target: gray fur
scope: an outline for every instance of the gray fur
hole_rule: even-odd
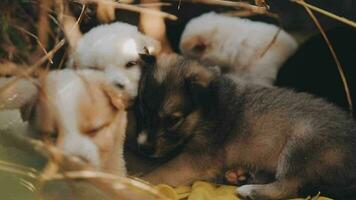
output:
[[[147,111],[146,105],[157,105],[151,107],[150,114],[142,117],[146,124],[142,127],[148,134],[150,145],[158,152],[164,152],[158,156],[165,155],[185,143],[183,152],[165,165],[145,177],[149,181],[156,183],[162,182],[174,185],[189,183],[195,180],[215,177],[221,173],[223,169],[238,166],[243,166],[251,170],[260,170],[275,174],[275,182],[245,185],[237,189],[237,193],[243,198],[260,199],[284,199],[296,196],[300,190],[310,185],[318,190],[326,187],[335,191],[339,188],[355,184],[356,178],[356,125],[350,115],[339,108],[321,99],[305,93],[297,93],[291,90],[266,87],[244,83],[227,76],[217,76],[207,69],[193,62],[180,57],[168,66],[161,67],[159,60],[157,66],[153,66],[151,71],[145,73],[146,79],[139,97],[142,101],[140,106],[143,111]],[[169,117],[171,113],[164,105],[171,103],[172,95],[179,99],[173,101],[175,111],[184,110],[184,119],[172,129],[166,123],[166,117],[158,116],[157,112]],[[165,79],[158,83],[151,77],[161,69],[168,70]],[[180,176],[173,176],[177,171],[181,171]],[[157,98],[151,100],[152,95]]]

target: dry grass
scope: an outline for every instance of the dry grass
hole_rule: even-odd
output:
[[[0,75],[14,75],[18,78],[0,88],[0,95],[5,91],[10,89],[19,79],[24,78],[30,79],[38,73],[39,69],[48,69],[48,66],[55,65],[54,57],[64,46],[69,53],[74,48],[80,35],[79,24],[86,14],[86,6],[93,4],[100,5],[99,17],[104,21],[112,21],[116,19],[112,13],[113,9],[121,9],[174,20],[178,17],[153,8],[160,6],[167,6],[171,4],[158,2],[132,5],[108,0],[56,0],[52,1],[43,0],[36,2],[30,0],[30,4],[39,14],[37,22],[35,17],[30,17],[28,11],[22,9],[20,3],[7,1],[9,7],[13,6],[15,10],[21,8],[19,12],[29,16],[26,22],[23,17],[16,16],[15,12],[2,12],[1,38],[0,55]],[[112,199],[140,199],[144,198],[151,199],[166,199],[148,184],[131,177],[125,178],[102,172],[96,171],[77,158],[64,156],[62,152],[56,148],[41,141],[27,138],[15,138],[10,135],[12,148],[17,148],[27,151],[31,150],[46,157],[48,162],[42,170],[6,161],[0,159],[0,171],[19,175],[30,179],[37,184],[27,183],[25,184],[41,197],[41,192],[48,182],[59,180],[86,180],[109,195]],[[270,13],[268,4],[263,0],[256,0],[253,4],[245,2],[240,2],[220,0],[184,0],[199,3],[231,7],[237,9],[231,15],[237,14],[245,16],[255,14],[262,14],[277,17],[274,13]],[[306,3],[302,0],[291,0],[291,2],[297,3],[304,7],[323,35],[332,53],[343,81],[349,104],[352,111],[352,101],[343,69],[327,37],[320,24],[314,15],[313,11],[321,13],[356,28],[356,23]],[[69,3],[81,7],[81,14],[76,19],[68,7]],[[13,42],[14,35],[25,38],[22,43],[35,48],[21,48],[19,44]],[[279,32],[277,32],[264,52],[263,55],[273,43]],[[66,56],[63,56],[57,67],[63,65]],[[56,9],[52,10],[55,4]],[[132,192],[127,193],[127,189]],[[137,193],[133,191],[142,191]],[[7,7],[1,8],[5,10]]]

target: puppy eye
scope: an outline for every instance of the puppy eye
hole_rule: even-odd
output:
[[[90,69],[95,70],[103,70],[98,67],[94,66],[89,66],[91,67],[87,67]]]
[[[115,86],[121,89],[124,89],[126,87],[124,85],[120,83],[116,83]]]
[[[130,68],[134,66],[135,65],[137,65],[137,61],[132,61],[128,62],[125,66],[126,68]]]
[[[199,53],[203,53],[205,51],[206,47],[206,45],[204,44],[198,44],[194,46],[192,50],[195,52]]]
[[[57,141],[58,137],[57,131],[53,131],[49,132],[44,132],[43,137],[44,135],[44,139],[50,142],[55,143]]]
[[[183,117],[181,116],[177,116],[173,115],[167,118],[167,120],[166,125],[167,123],[167,128],[172,129],[177,128],[183,120],[182,121]]]
[[[49,135],[49,139],[54,142],[57,140],[58,136],[59,135],[55,132],[51,132]]]
[[[93,137],[100,131],[109,126],[109,123],[104,123],[103,125],[96,127],[94,127],[83,132],[88,136],[91,137]]]

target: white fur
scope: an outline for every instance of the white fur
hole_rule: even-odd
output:
[[[66,154],[80,156],[86,159],[96,167],[100,167],[100,158],[98,150],[95,144],[86,136],[80,133],[78,125],[78,105],[82,92],[86,89],[83,81],[79,75],[73,70],[64,70],[60,71],[51,72],[46,78],[45,85],[45,92],[48,97],[48,100],[51,105],[56,108],[56,124],[57,122],[60,130],[60,136],[63,140],[63,144],[62,149]],[[85,73],[93,73],[88,71]],[[101,76],[99,72],[97,76]]]
[[[126,91],[134,97],[137,95],[138,82],[141,74],[141,70],[138,64],[129,68],[125,68],[126,64],[131,61],[137,61],[139,58],[139,53],[143,53],[145,52],[144,48],[151,50],[154,55],[154,51],[159,51],[160,47],[159,43],[153,39],[140,33],[137,29],[137,27],[125,23],[115,22],[116,23],[101,25],[92,29],[81,38],[68,63],[68,67],[89,68],[97,68],[105,71],[110,81],[116,84],[120,84],[124,86]]]
[[[141,145],[146,143],[147,141],[147,133],[146,132],[142,132],[138,135],[137,142],[137,143]]]
[[[183,54],[214,64],[230,67],[235,74],[246,80],[265,85],[272,85],[277,75],[278,70],[288,57],[296,51],[297,47],[297,43],[294,38],[284,31],[282,29],[275,42],[263,57],[259,57],[272,40],[279,28],[273,25],[235,17],[224,16],[211,12],[200,16],[191,20],[187,25],[181,37],[180,47]],[[207,44],[207,49],[202,53],[191,50],[193,46],[192,42],[198,42],[191,39],[195,37],[198,37]]]
[[[21,79],[10,86],[0,98],[0,102],[3,108],[12,110],[2,110],[0,113],[0,122],[3,122],[0,129],[12,130],[18,133],[23,133],[28,130],[37,134],[40,132],[48,136],[53,133],[59,137],[56,140],[56,146],[68,155],[79,156],[87,160],[98,169],[123,176],[126,174],[125,162],[123,158],[123,151],[127,121],[124,107],[121,108],[120,102],[124,105],[127,99],[125,93],[110,85],[104,72],[96,70],[76,70],[67,69],[59,71],[51,71],[47,74],[41,76],[37,83],[42,90],[38,90],[29,80]],[[32,110],[30,123],[24,123],[20,118],[20,111],[11,109],[25,108],[28,111]],[[102,125],[108,123],[105,127],[95,132],[95,136],[84,131],[90,127],[94,128]],[[0,88],[14,80],[14,78],[4,78],[0,80]],[[85,129],[82,129],[87,122],[89,126]]]
[[[236,190],[236,194],[237,194],[242,197],[247,199],[251,197],[251,194],[255,188],[255,186],[253,185],[245,185],[238,187]]]

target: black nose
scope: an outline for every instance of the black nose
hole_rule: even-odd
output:
[[[138,148],[139,152],[143,154],[148,156],[152,156],[155,152],[155,149],[153,145],[149,144],[138,144]]]

